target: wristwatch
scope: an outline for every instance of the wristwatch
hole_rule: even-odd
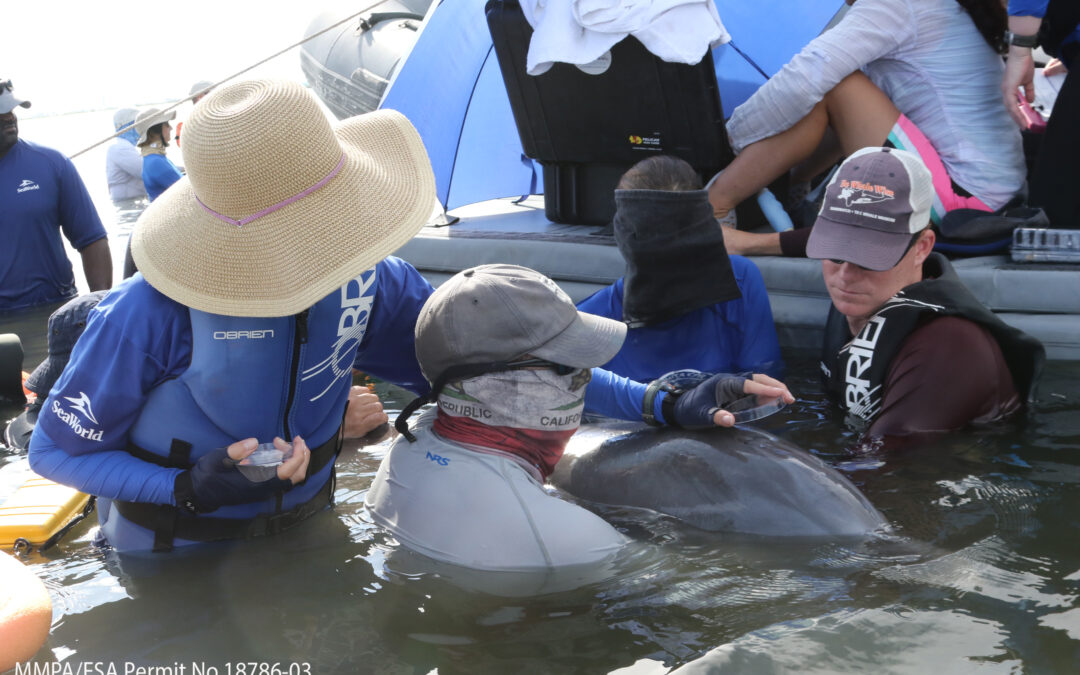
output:
[[[661,413],[668,425],[674,426],[674,402],[683,392],[671,383],[659,378],[649,383],[643,401],[643,421],[652,426],[663,426],[654,414],[654,401],[661,391],[667,394],[661,403]]]
[[[1038,44],[1038,34],[1026,35],[1020,35],[1008,30],[1007,29],[1004,35],[1004,40],[1007,45],[1011,45],[1029,48],[1035,48]]]

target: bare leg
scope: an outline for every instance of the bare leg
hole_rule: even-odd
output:
[[[861,72],[855,72],[841,81],[801,120],[787,130],[747,146],[713,183],[709,191],[709,198],[718,217],[725,215],[743,200],[755,194],[786,171],[804,161],[825,160],[831,150],[821,146],[828,127],[833,129],[844,157],[862,147],[883,145],[900,114],[889,98]],[[779,235],[725,231],[725,242],[730,253],[766,255],[780,255]]]
[[[791,173],[791,179],[792,183],[801,182],[808,182],[837,163],[845,156],[838,137],[831,127],[827,127],[820,143],[810,156],[792,168]]]

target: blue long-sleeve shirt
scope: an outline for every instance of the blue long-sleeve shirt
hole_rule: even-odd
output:
[[[762,372],[778,376],[783,367],[778,340],[763,277],[753,262],[741,256],[732,255],[731,266],[743,297],[692,311],[657,325],[629,329],[621,351],[602,368],[645,383],[677,369],[691,368],[714,373]],[[578,303],[579,310],[617,320],[623,319],[624,280],[620,279]]]
[[[153,201],[170,186],[182,177],[181,171],[164,154],[147,154],[143,160],[142,177],[149,199]]]

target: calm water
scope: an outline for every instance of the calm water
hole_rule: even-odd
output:
[[[245,661],[279,666],[280,672],[309,663],[311,673],[663,673],[683,665],[690,672],[1074,673],[1080,660],[1080,363],[1053,363],[1047,369],[1037,404],[1025,418],[1006,425],[949,435],[884,456],[847,454],[854,437],[819,393],[812,358],[791,354],[789,380],[801,401],[759,425],[808,449],[847,473],[892,523],[892,535],[856,544],[756,541],[694,531],[672,520],[613,508],[603,513],[636,540],[636,547],[601,580],[572,591],[505,597],[470,589],[470,580],[426,568],[371,524],[361,503],[387,445],[348,449],[338,463],[337,505],[294,534],[163,557],[119,556],[91,545],[92,523],[84,523],[54,549],[27,559],[49,588],[54,602],[53,630],[35,661],[165,667],[190,675],[196,666],[215,666],[220,674],[236,675]],[[20,484],[28,473],[26,458],[0,447],[0,501]],[[77,161],[106,218],[112,209],[104,192],[103,159]],[[78,124],[36,119],[22,126],[23,136],[73,150],[36,132],[31,123],[72,130]],[[388,408],[400,408],[406,398],[381,386]],[[92,128],[108,130],[109,111]],[[126,238],[125,226],[113,226],[116,241]],[[0,409],[0,420],[18,411]]]

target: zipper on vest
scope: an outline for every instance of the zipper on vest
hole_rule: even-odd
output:
[[[310,309],[306,309],[295,316],[294,342],[293,346],[288,395],[283,420],[284,441],[291,443],[293,438],[289,424],[289,418],[298,386],[298,381],[301,357],[301,348],[308,340],[307,320]]]

